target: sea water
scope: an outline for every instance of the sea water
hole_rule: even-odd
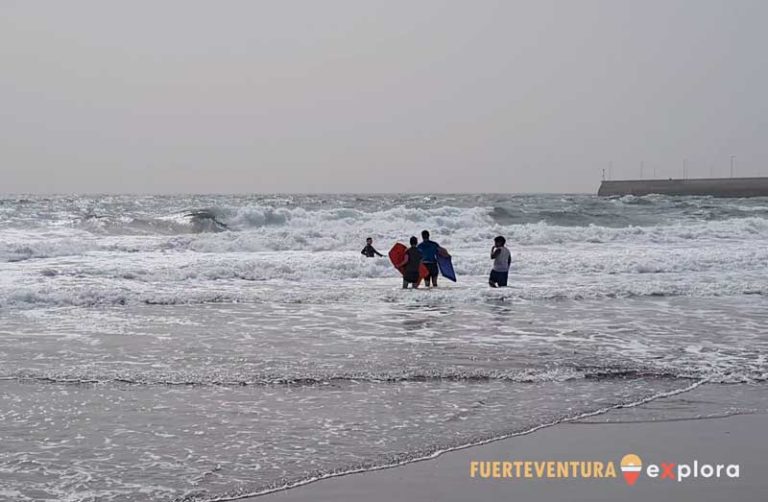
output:
[[[404,463],[451,449],[666,396],[703,384],[747,399],[645,411],[652,418],[747,412],[743,404],[763,402],[768,342],[768,199],[725,199],[661,196],[602,198],[586,195],[420,195],[2,196],[0,204],[0,500],[226,500],[336,474]],[[359,254],[369,236],[381,253],[425,229],[452,254],[459,282],[441,281],[437,290],[402,291],[400,277],[386,258],[368,259]],[[487,282],[493,236],[505,235],[513,259],[509,288],[490,289]]]

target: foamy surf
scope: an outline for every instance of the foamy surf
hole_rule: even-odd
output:
[[[345,473],[386,467],[433,457],[437,454],[681,392],[704,381],[730,389],[763,388],[768,374],[764,278],[768,252],[767,202],[705,198],[463,195],[279,196],[64,196],[0,198],[0,380],[4,393],[0,416],[8,432],[1,466],[14,499],[125,500],[230,500]],[[426,228],[452,252],[459,283],[440,282],[438,290],[405,291],[387,259],[365,259],[359,254],[368,235],[381,252]],[[514,259],[509,288],[487,287],[490,244],[496,234],[506,235]],[[650,410],[651,419],[668,419],[667,412]],[[707,409],[707,415],[736,412],[729,409]]]

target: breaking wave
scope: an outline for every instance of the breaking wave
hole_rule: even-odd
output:
[[[243,221],[226,221],[206,216],[201,223],[196,215],[192,226],[204,226],[210,230],[202,232],[152,232],[140,235],[121,234],[97,235],[79,228],[61,229],[5,229],[0,247],[0,260],[8,262],[99,252],[176,252],[223,253],[285,251],[329,252],[362,248],[364,238],[374,236],[374,245],[385,251],[395,242],[403,241],[427,227],[443,245],[456,249],[472,249],[484,254],[495,235],[505,234],[511,247],[552,246],[578,244],[673,245],[719,245],[735,242],[764,242],[768,240],[768,219],[755,216],[735,219],[643,226],[612,227],[595,225],[581,226],[554,225],[543,221],[519,224],[501,225],[490,218],[485,208],[442,208],[431,211],[397,208],[377,213],[365,213],[351,210],[310,212],[298,208],[284,216],[281,223],[261,225],[243,225]],[[258,216],[247,216],[246,221],[270,219],[258,211]],[[148,225],[155,231],[159,225]]]

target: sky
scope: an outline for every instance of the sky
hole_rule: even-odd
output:
[[[257,1],[134,0],[129,2],[4,0],[0,5],[0,193],[456,192],[596,192],[604,168],[613,178],[680,177],[684,161],[689,177],[729,175],[730,156],[735,155],[736,176],[768,175],[768,29],[768,2],[746,0],[412,1],[309,0]]]

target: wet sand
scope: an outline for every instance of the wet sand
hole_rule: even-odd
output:
[[[383,470],[332,478],[256,498],[260,502],[302,502],[343,501],[390,502],[394,500],[421,501],[506,501],[517,500],[549,502],[562,500],[577,501],[672,501],[762,500],[768,492],[768,441],[764,432],[768,429],[768,413],[758,407],[756,412],[739,415],[648,421],[642,409],[619,410],[581,422],[565,423],[529,434],[444,454],[435,459]],[[471,461],[586,460],[613,461],[617,469],[616,479],[483,479],[470,477]],[[629,452],[639,455],[645,465],[666,463],[685,464],[739,464],[739,478],[728,478],[723,470],[721,478],[688,478],[681,480],[651,479],[644,470],[633,487],[627,485],[618,469],[621,458]],[[652,405],[674,407],[677,403],[660,400]],[[722,392],[729,393],[729,386],[722,386]]]

